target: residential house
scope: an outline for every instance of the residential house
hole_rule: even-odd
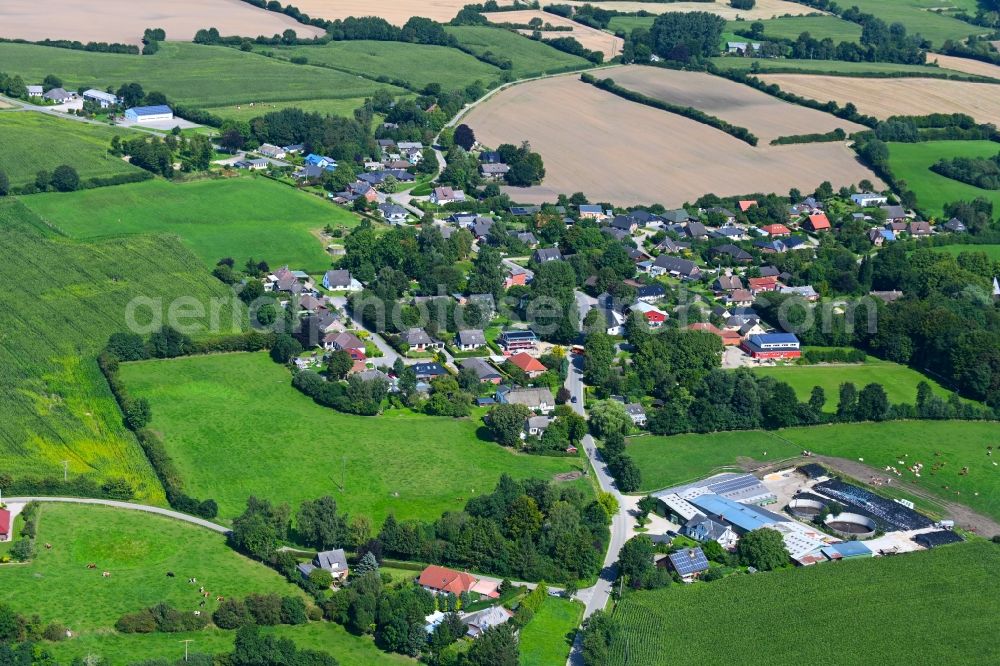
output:
[[[708,237],[708,231],[704,224],[696,220],[692,220],[686,224],[682,232],[689,237],[695,239],[703,239]]]
[[[349,569],[344,549],[336,549],[327,551],[318,552],[312,562],[299,564],[297,567],[300,573],[304,578],[308,579],[309,575],[313,570],[320,569],[329,572],[335,582],[342,582],[348,577]]]
[[[605,227],[601,229],[602,233],[620,242],[627,238],[630,238],[631,234],[627,231],[610,227]]]
[[[791,232],[789,228],[783,224],[769,224],[761,227],[761,230],[769,236],[773,238],[787,236],[791,234]]]
[[[506,176],[510,169],[509,165],[502,163],[481,163],[480,169],[483,176],[488,180],[496,181],[503,180]]]
[[[501,332],[498,342],[508,354],[515,353],[519,351],[534,350],[538,341],[537,335],[531,329],[512,329]]]
[[[881,300],[885,303],[891,303],[903,297],[904,292],[897,290],[893,290],[889,291],[870,291],[869,294],[870,295]]]
[[[704,210],[707,215],[717,215],[723,217],[726,224],[731,224],[735,223],[736,219],[735,213],[728,209],[723,207],[711,207]]]
[[[44,87],[41,85],[27,85],[26,88],[27,95],[30,97],[41,97],[44,93]]]
[[[733,291],[739,289],[743,289],[743,284],[741,279],[738,275],[726,274],[724,275],[720,275],[713,283],[713,290],[718,294],[720,293]]]
[[[514,286],[523,286],[527,284],[533,275],[533,272],[527,269],[520,267],[509,267],[506,274],[504,284],[504,289],[509,289]]]
[[[711,256],[724,258],[727,257],[732,261],[739,263],[749,263],[754,259],[750,253],[735,245],[729,244],[719,245],[708,250]]]
[[[421,572],[417,582],[419,586],[435,595],[440,594],[449,594],[457,596],[466,593],[471,593],[477,579],[470,574],[435,565],[430,565]]]
[[[477,216],[470,227],[470,231],[476,239],[481,240],[488,237],[494,223],[493,218],[481,217]]]
[[[962,221],[955,217],[953,217],[947,222],[943,225],[944,229],[950,232],[957,233],[964,233],[967,231],[967,227]]]
[[[749,307],[752,303],[754,299],[754,294],[746,289],[735,289],[722,297],[723,302],[728,306]]]
[[[620,336],[624,334],[626,320],[624,314],[620,311],[612,307],[599,305],[593,309],[597,311],[603,316],[605,323],[605,331],[608,335],[615,336]]]
[[[445,376],[449,373],[443,366],[436,362],[420,362],[412,366],[417,379],[421,381],[428,381],[437,377]]]
[[[531,217],[541,212],[541,206],[534,205],[532,206],[513,206],[509,207],[510,214],[515,217]]]
[[[366,348],[365,343],[355,335],[346,331],[342,332],[329,333],[324,338],[324,348],[330,351],[345,351],[355,360],[365,360],[366,356],[365,352]]]
[[[752,207],[757,206],[758,202],[755,200],[738,200],[738,206],[741,212],[745,212],[744,213]]]
[[[641,313],[646,323],[649,328],[659,328],[664,325],[668,317],[668,315],[651,304],[643,301],[638,301],[629,307],[629,311]]]
[[[538,245],[538,240],[532,232],[521,232],[511,231],[510,235],[514,237],[519,241],[530,248]]]
[[[593,219],[600,220],[606,217],[604,210],[602,209],[600,205],[584,204],[579,206],[579,215],[581,219]]]
[[[267,159],[259,158],[244,160],[239,160],[233,163],[234,168],[254,171],[265,170],[269,167],[269,163]]]
[[[313,181],[317,181],[322,178],[325,172],[322,168],[314,165],[306,165],[297,169],[292,173],[293,177],[299,180]]]
[[[884,205],[880,207],[885,214],[887,222],[903,222],[908,221],[908,216],[905,209],[899,205]]]
[[[321,310],[325,310],[325,302],[322,300],[308,293],[299,298],[298,304],[300,311],[311,314],[314,314]]]
[[[386,202],[379,205],[378,208],[379,212],[387,222],[398,225],[405,224],[408,216],[407,210],[398,204]]]
[[[359,291],[363,289],[362,285],[359,281],[352,277],[349,271],[341,269],[342,270],[328,270],[324,275],[322,283],[324,288],[331,290],[336,290]]]
[[[539,248],[532,253],[531,260],[536,263],[540,264],[552,261],[562,260],[562,254],[558,248]]]
[[[500,605],[494,605],[482,610],[462,615],[462,621],[466,624],[467,628],[466,636],[475,639],[484,634],[488,629],[502,625],[508,621],[514,616],[513,612]]]
[[[821,212],[819,213],[814,213],[809,215],[803,227],[813,232],[829,231],[831,229],[831,225],[827,217],[826,213]]]
[[[555,407],[555,401],[549,388],[528,388],[526,389],[514,389],[504,392],[498,392],[497,397],[499,403],[506,404],[520,404],[525,406],[532,410],[547,414],[552,412]]]
[[[714,238],[723,238],[735,241],[739,241],[746,240],[748,237],[746,231],[742,228],[734,226],[725,226],[714,230],[709,234]]]
[[[669,237],[665,237],[656,247],[657,250],[664,253],[676,254],[681,252],[690,248],[690,243],[675,241]]]
[[[771,240],[767,241],[763,240],[754,241],[754,247],[759,248],[763,254],[777,254],[785,252],[787,248],[786,244],[780,240]]]
[[[787,250],[793,250],[798,249],[804,246],[809,247],[808,239],[796,236],[791,236],[783,241],[784,244]]]
[[[304,144],[290,144],[283,147],[287,154],[298,154],[304,151]]]
[[[656,259],[650,269],[650,275],[657,276],[666,274],[686,280],[698,280],[701,276],[701,269],[693,262],[688,260],[672,257],[665,255],[660,255]]]
[[[461,202],[465,202],[465,193],[461,190],[455,190],[450,187],[442,186],[433,189],[430,196],[430,201],[437,205],[444,205],[452,203]]]
[[[611,228],[623,231],[629,234],[635,233],[638,229],[638,222],[632,217],[624,215],[619,215],[614,218],[609,225]]]
[[[930,224],[925,221],[914,221],[909,223],[908,231],[912,237],[923,237],[931,235],[932,231]]]
[[[710,323],[694,323],[687,326],[688,330],[707,332],[718,336],[722,341],[724,346],[736,346],[740,344],[741,338],[737,331],[728,330],[722,330]]]
[[[662,561],[666,562],[665,566],[676,572],[685,583],[689,583],[694,581],[710,568],[708,561],[702,550],[697,547],[680,550],[669,555]]]
[[[500,384],[502,376],[498,371],[485,360],[481,358],[470,358],[459,361],[460,368],[470,368],[475,372],[479,378],[480,382],[485,383]]]
[[[869,230],[868,236],[873,245],[880,248],[885,242],[894,242],[896,239],[895,234],[891,229],[879,228]]]
[[[120,101],[116,95],[106,92],[94,89],[88,89],[82,95],[84,100],[96,103],[100,108],[104,109],[118,105]]]
[[[644,407],[639,403],[632,403],[626,405],[625,409],[631,419],[633,424],[641,427],[646,425],[647,417]]]
[[[681,531],[683,535],[702,543],[709,541],[714,541],[727,550],[735,548],[739,538],[736,532],[727,524],[713,520],[700,513],[686,522]]]
[[[522,439],[529,437],[541,437],[544,432],[550,424],[554,421],[554,417],[542,415],[544,416],[533,416],[526,419],[522,435]]]
[[[480,161],[484,163],[502,163],[502,157],[498,151],[484,151],[480,153]]]
[[[759,53],[761,48],[761,44],[756,42],[752,43],[742,42],[727,42],[727,53],[732,55],[745,56],[753,56]]]
[[[798,339],[794,334],[786,333],[772,333],[748,336],[743,342],[742,348],[755,359],[795,359],[801,356],[800,344]]]
[[[309,153],[304,159],[304,163],[307,165],[315,166],[326,171],[332,172],[336,169],[337,163],[333,158],[312,153]]]
[[[264,143],[259,147],[258,152],[267,157],[280,160],[285,158],[287,155],[287,150],[272,144]]]
[[[644,284],[636,287],[637,299],[647,303],[653,303],[666,297],[666,290],[663,284]]]
[[[788,294],[800,297],[812,302],[819,300],[820,296],[810,284],[805,286],[780,286],[777,291],[782,294]]]
[[[413,351],[422,352],[430,348],[440,347],[440,343],[433,341],[423,328],[413,327],[406,330],[401,336],[402,341]]]
[[[42,95],[43,99],[55,102],[60,104],[74,99],[77,97],[76,93],[69,92],[60,87],[51,89]]]
[[[770,277],[749,278],[747,279],[749,289],[753,295],[756,295],[765,292],[769,292],[777,290],[780,285],[778,277]]]
[[[520,352],[509,357],[508,361],[526,373],[529,378],[535,378],[547,371],[547,368],[537,359],[525,352]]]
[[[663,213],[662,218],[664,221],[670,224],[681,225],[688,223],[694,219],[686,209],[682,208],[677,208],[679,209],[668,210]]]
[[[479,329],[468,329],[459,331],[458,336],[458,346],[461,351],[469,351],[481,348],[486,345],[486,341],[483,330]]]
[[[855,204],[863,208],[883,205],[887,203],[887,197],[879,194],[865,192],[852,194],[850,198]]]

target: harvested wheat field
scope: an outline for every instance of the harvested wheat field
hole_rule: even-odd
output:
[[[320,29],[304,25],[285,15],[260,9],[239,0],[172,0],[168,3],[150,0],[31,0],[1,0],[0,5],[0,37],[36,41],[48,38],[76,40],[83,42],[98,41],[140,44],[144,29],[154,27],[164,29],[169,40],[190,42],[198,30],[215,26],[223,35],[270,36],[291,28],[301,37],[311,37],[325,34]]]
[[[674,104],[693,107],[739,126],[745,127],[758,136],[762,145],[780,136],[825,133],[841,127],[847,133],[865,130],[865,126],[840,119],[830,114],[785,102],[750,87],[710,74],[632,65],[609,70],[607,75],[619,85],[642,94]]]
[[[1000,80],[1000,66],[995,65],[973,59],[951,56],[940,54],[928,54],[928,62],[936,62],[942,68],[995,79]]]
[[[791,75],[760,75],[761,80],[779,85],[783,90],[824,102],[834,100],[841,104],[853,102],[862,113],[881,118],[897,115],[922,115],[932,113],[966,113],[981,123],[1000,124],[1000,85],[935,79],[909,78],[855,78],[835,76]]]
[[[622,0],[588,2],[584,0],[568,0],[558,3],[579,6],[588,4],[605,9],[610,9],[626,12],[646,11],[655,14],[670,12],[684,12],[703,11],[715,14],[727,20],[734,20],[738,17],[749,20],[768,19],[788,15],[803,15],[815,13],[825,13],[797,3],[783,0],[757,0],[753,9],[747,10],[739,10],[731,7],[728,0],[722,0],[695,2],[674,2],[664,3]]]
[[[543,38],[548,39],[572,36],[585,48],[589,50],[603,52],[607,61],[622,52],[623,40],[611,34],[550,13],[537,10],[524,10],[507,12],[495,12],[482,14],[491,22],[501,24],[505,23],[522,24],[528,24],[533,18],[540,18],[546,24],[554,26],[569,26],[573,31],[542,31]],[[519,30],[523,34],[531,36],[533,30]]]
[[[623,205],[661,203],[671,207],[696,199],[703,194],[734,195],[758,192],[787,192],[792,186],[808,192],[827,179],[836,187],[853,184],[865,179],[878,183],[876,176],[860,164],[844,143],[819,143],[755,148],[716,129],[673,114],[628,101],[584,83],[571,75],[512,86],[472,109],[462,121],[472,127],[480,141],[489,146],[528,140],[545,161],[546,175],[543,185],[531,188],[506,188],[514,200],[527,203],[554,201],[559,193],[584,192],[589,198]]]
[[[311,17],[319,17],[331,20],[342,19],[347,17],[378,16],[393,24],[401,26],[411,17],[418,16],[432,19],[441,22],[447,22],[454,18],[464,5],[469,4],[471,0],[295,0],[292,4]],[[512,4],[507,0],[499,0],[498,5]]]

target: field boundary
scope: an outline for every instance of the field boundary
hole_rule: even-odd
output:
[[[168,509],[149,505],[144,505],[120,501],[94,498],[59,497],[47,496],[30,496],[28,497],[7,497],[4,501],[8,503],[51,502],[92,505],[98,505],[156,514],[209,529],[220,534],[227,535],[232,531],[228,528],[204,519]]]

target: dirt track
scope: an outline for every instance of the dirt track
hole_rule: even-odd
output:
[[[224,35],[258,36],[279,34],[290,27],[301,37],[322,36],[323,30],[301,24],[289,17],[260,9],[239,0],[172,0],[168,3],[151,0],[25,0],[1,0],[0,5],[0,37],[39,40],[50,38],[139,44],[144,30],[151,27],[164,28],[169,40],[191,41],[199,29],[215,27]]]
[[[809,457],[800,457],[776,463],[764,464],[749,459],[740,460],[740,465],[747,471],[752,471],[759,474],[767,471],[786,468],[790,466],[812,462],[820,463],[829,469],[862,483],[871,478],[890,479],[889,488],[898,488],[906,493],[920,498],[937,507],[944,516],[954,520],[957,526],[974,532],[985,537],[1000,535],[1000,523],[961,504],[938,497],[915,484],[893,476],[887,477],[884,471],[854,460],[814,454]]]
[[[592,199],[625,205],[659,203],[674,207],[710,192],[723,196],[761,192],[787,192],[792,186],[808,192],[827,179],[835,188],[864,180],[878,181],[874,174],[860,164],[845,143],[830,143],[753,147],[714,128],[683,117],[626,100],[581,82],[573,75],[516,85],[499,93],[470,111],[462,120],[475,130],[478,140],[489,146],[528,140],[545,161],[546,177],[540,187],[507,189],[514,200],[527,203],[554,201],[559,193],[583,192]]]

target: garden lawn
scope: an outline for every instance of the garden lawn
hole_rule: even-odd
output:
[[[121,425],[122,416],[94,359],[113,332],[126,330],[126,305],[135,298],[162,299],[165,308],[178,296],[193,297],[208,309],[211,299],[233,299],[232,291],[210,275],[202,263],[174,237],[151,234],[93,242],[70,240],[54,233],[17,199],[0,200],[0,278],[6,286],[0,317],[0,456],[2,471],[13,476],[16,486],[5,493],[17,492],[17,481],[27,478],[63,478],[63,461],[67,461],[70,480],[84,475],[99,483],[111,478],[124,478],[132,484],[140,501],[156,504],[164,502],[162,489],[133,435]],[[219,314],[222,323],[233,321],[230,306]],[[143,313],[138,313],[139,324],[149,321]]]
[[[35,182],[37,172],[41,170],[52,171],[60,165],[72,166],[83,181],[93,178],[104,178],[127,174],[142,174],[141,169],[107,153],[113,136],[135,136],[134,132],[64,119],[40,113],[26,112],[2,112],[0,116],[0,170],[6,173],[13,188]]]
[[[401,80],[421,89],[432,83],[439,83],[444,90],[460,89],[477,81],[487,85],[499,78],[501,70],[457,49],[443,46],[395,42],[358,40],[334,42],[319,46],[264,47],[280,58],[305,57],[310,65],[320,65],[368,77],[385,77],[389,80]]]
[[[520,632],[521,666],[547,666],[566,663],[573,640],[583,615],[584,606],[578,601],[555,597],[547,597],[530,621]]]
[[[698,479],[717,472],[736,468],[739,459],[779,461],[798,455],[802,450],[849,459],[863,458],[865,463],[877,469],[894,466],[904,473],[898,489],[904,490],[911,484],[945,500],[958,502],[1000,520],[1000,467],[992,463],[1000,461],[1000,451],[988,457],[987,446],[997,446],[998,425],[991,422],[914,420],[877,423],[838,424],[791,428],[774,431],[740,431],[658,437],[642,437],[631,440],[627,450],[642,471],[642,491],[650,491]],[[899,464],[899,460],[926,465],[919,479]],[[946,465],[936,473],[931,467],[942,462]],[[968,466],[969,474],[963,477],[959,471]]]
[[[807,401],[814,386],[820,386],[824,389],[826,400],[824,411],[834,414],[838,402],[840,385],[851,381],[859,391],[868,383],[879,383],[884,387],[891,403],[896,404],[903,403],[916,404],[917,384],[924,380],[933,388],[935,393],[945,399],[952,393],[934,381],[909,367],[868,356],[865,363],[826,365],[792,365],[755,368],[754,373],[760,376],[768,376],[787,383],[793,387],[800,401]]]
[[[52,549],[40,548],[36,558],[28,564],[4,567],[0,599],[24,615],[38,614],[44,622],[56,621],[73,630],[75,638],[47,646],[64,661],[94,653],[111,663],[124,664],[154,657],[176,658],[184,652],[179,640],[191,638],[190,651],[214,654],[231,651],[236,632],[215,629],[179,634],[125,635],[113,631],[114,622],[123,614],[166,601],[180,610],[211,613],[217,606],[216,596],[241,597],[251,593],[273,593],[298,596],[303,593],[272,570],[233,551],[220,534],[162,516],[105,507],[47,503],[42,505],[37,542],[52,544]],[[313,623],[304,626],[275,628],[269,631],[294,639],[299,646],[320,649],[336,655],[342,664],[403,663],[409,660],[381,654],[370,639],[350,635],[340,626],[327,623]],[[205,606],[201,607],[200,585],[210,593]],[[110,578],[102,578],[102,571],[112,572]],[[197,584],[187,583],[189,578],[197,578]],[[98,568],[86,569],[91,562]]]
[[[392,411],[377,417],[350,416],[318,405],[291,387],[288,369],[273,363],[265,353],[244,353],[122,364],[121,378],[134,396],[149,398],[153,415],[150,428],[160,434],[178,467],[188,494],[216,499],[223,520],[241,513],[249,494],[297,507],[301,501],[331,494],[344,512],[368,515],[378,522],[392,512],[399,518],[436,519],[444,510],[459,509],[474,495],[491,492],[501,474],[550,479],[557,473],[582,469],[582,459],[518,455],[478,436],[486,430],[477,418],[455,419]]]
[[[394,94],[406,94],[402,89],[333,70],[300,66],[258,54],[220,46],[208,46],[179,42],[164,42],[156,55],[146,56],[87,52],[28,44],[0,43],[0,59],[6,72],[33,81],[52,73],[63,79],[65,88],[75,90],[82,86],[103,90],[109,86],[116,88],[125,83],[138,82],[148,91],[161,91],[172,101],[199,107],[210,107],[258,102],[309,99],[338,99],[364,97],[383,87]]]
[[[771,19],[763,20],[765,39],[786,39],[795,41],[803,31],[810,33],[811,37],[817,40],[829,38],[838,44],[845,41],[850,42],[859,42],[862,30],[861,26],[832,15],[822,15],[820,16],[789,16]],[[727,29],[734,30],[749,31],[752,21],[730,21]]]
[[[937,246],[933,250],[947,252],[956,256],[964,252],[982,252],[995,261],[1000,261],[1000,244],[959,244],[955,245]]]
[[[980,158],[990,158],[1000,153],[1000,144],[989,141],[957,141],[951,140],[914,143],[889,143],[889,164],[896,178],[905,181],[909,189],[916,194],[918,207],[928,215],[942,218],[945,204],[961,200],[970,201],[981,196],[992,202],[995,208],[1000,206],[1000,190],[986,190],[931,172],[930,167],[939,160],[959,157]]]
[[[593,67],[591,63],[583,58],[563,52],[543,43],[501,28],[481,26],[446,26],[446,31],[457,38],[461,45],[480,55],[488,52],[494,55],[510,59],[512,63],[511,73],[518,79]]]
[[[710,60],[716,67],[726,70],[750,71],[753,66],[763,73],[771,72],[806,73],[849,76],[860,75],[872,75],[877,76],[881,74],[908,73],[912,75],[947,76],[958,79],[977,79],[973,75],[930,65],[916,65],[880,62],[855,62],[831,60],[789,59],[775,59],[728,57],[715,57]]]
[[[607,663],[614,666],[663,666],[688,663],[719,665],[765,663],[775,666],[796,666],[807,663],[835,663],[856,666],[873,663],[900,664],[958,663],[972,665],[996,664],[1000,658],[1000,645],[995,636],[995,619],[1000,613],[1000,596],[988,592],[1000,586],[1000,545],[979,541],[893,557],[863,559],[749,575],[732,576],[706,584],[674,585],[659,590],[628,593],[615,609],[613,619],[618,628]]]
[[[318,274],[329,268],[331,261],[316,233],[326,226],[353,226],[358,220],[356,215],[321,199],[260,176],[177,183],[157,180],[111,188],[104,188],[73,193],[34,196],[25,201],[42,217],[70,236],[85,239],[153,232],[175,234],[208,266],[214,266],[221,257],[232,257],[241,265],[250,257],[266,260],[272,267],[284,265]]]

